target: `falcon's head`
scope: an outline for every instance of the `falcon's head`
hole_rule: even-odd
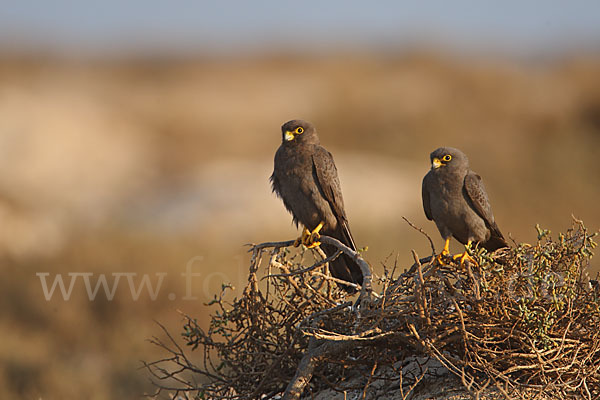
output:
[[[442,147],[435,150],[430,154],[431,168],[433,170],[455,170],[464,168],[464,169],[468,168],[468,158],[463,152],[455,148],[447,147]]]
[[[301,120],[292,120],[287,122],[281,127],[282,133],[282,140],[283,144],[300,143],[305,143],[318,144],[319,142],[315,127],[309,122]]]

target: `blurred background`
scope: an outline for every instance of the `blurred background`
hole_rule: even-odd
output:
[[[253,2],[63,1],[48,3],[27,0],[0,5],[0,356],[0,398],[89,399],[137,398],[152,388],[139,360],[151,361],[165,355],[146,341],[153,336],[164,336],[153,320],[161,322],[177,337],[181,329],[181,311],[205,321],[209,309],[203,304],[219,291],[223,282],[232,282],[238,293],[245,283],[249,256],[244,244],[293,239],[298,233],[280,201],[272,194],[268,180],[275,152],[281,141],[280,127],[287,119],[304,118],[316,124],[323,145],[335,155],[353,234],[377,274],[397,259],[401,268],[410,265],[412,247],[423,257],[430,253],[428,241],[401,219],[403,215],[430,234],[439,250],[443,243],[434,225],[422,214],[420,181],[429,168],[429,152],[442,145],[461,148],[485,182],[500,229],[519,243],[536,241],[536,223],[556,233],[568,229],[573,214],[593,230],[600,228],[600,4],[596,1],[520,1],[488,2],[470,1],[378,2],[376,6],[356,1]],[[56,285],[54,295],[46,297],[39,273],[45,273],[49,288],[60,273],[68,290],[72,273],[91,273],[92,288],[104,273],[110,286],[123,273],[111,301],[102,291],[90,302],[82,275],[75,278],[71,294],[65,301]],[[139,285],[145,273],[154,287],[164,278],[155,299],[143,289],[136,301],[127,280]],[[198,275],[186,286],[185,268]]]

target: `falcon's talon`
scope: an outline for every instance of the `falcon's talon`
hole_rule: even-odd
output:
[[[445,254],[439,254],[436,258],[437,262],[441,265],[447,265],[448,263],[444,261]]]
[[[324,226],[324,222],[320,222],[315,228],[312,232],[313,235],[316,234],[318,235],[320,231],[323,227]]]
[[[454,254],[456,255],[452,256],[453,260],[461,259],[459,261],[460,266],[463,266],[466,260],[475,265],[477,264],[477,263],[473,257],[469,254],[469,250],[471,246],[472,240],[468,240],[467,244],[465,245],[465,249],[464,253]]]
[[[448,265],[448,263],[443,259],[446,257],[450,255],[449,247],[450,239],[451,238],[447,238],[443,249],[442,251],[436,258],[439,264],[444,265]]]
[[[466,249],[464,253],[460,253],[453,256],[453,260],[460,258],[459,263],[462,266],[467,260],[473,264],[477,264],[476,260],[471,256],[469,255],[467,250]]]
[[[311,246],[320,239],[320,235],[317,233],[313,233],[307,238],[307,242],[308,246],[306,247],[315,246]]]
[[[301,243],[302,244],[306,245],[306,243],[309,243],[308,240],[311,236],[311,232],[307,229],[305,227],[300,237],[297,238],[294,243],[294,247],[298,247]]]
[[[316,228],[311,232],[306,229],[305,230],[305,234],[302,239],[302,243],[308,248],[313,248],[319,246],[321,243],[317,241],[321,238],[319,233],[322,228],[323,228],[324,224],[323,222],[320,222]]]

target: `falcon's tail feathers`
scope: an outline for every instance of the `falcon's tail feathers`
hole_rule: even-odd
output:
[[[491,227],[491,234],[490,238],[486,242],[482,243],[482,247],[484,247],[488,252],[492,252],[500,248],[509,247],[509,245],[497,226]]]
[[[347,222],[343,222],[341,228],[341,235],[340,235],[342,243],[343,243],[350,248],[356,252],[357,248]]]
[[[359,265],[352,260],[351,258],[344,254],[342,254],[328,265],[332,276],[349,282],[362,285],[363,281],[363,276]],[[322,245],[322,247],[327,256],[331,256],[337,252],[337,248]],[[340,285],[346,290],[350,292],[354,292],[353,288]]]
[[[363,275],[360,266],[348,256],[344,254],[342,254],[329,264],[329,268],[332,275],[336,278],[362,285],[363,281]],[[344,225],[343,227],[333,234],[329,235],[336,238],[351,249],[356,251],[356,247],[347,225]],[[334,246],[322,244],[321,246],[323,250],[328,257],[334,255],[338,249]],[[344,287],[344,289],[350,292],[354,291],[351,287]]]

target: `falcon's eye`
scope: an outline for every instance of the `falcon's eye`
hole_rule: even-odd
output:
[[[295,130],[297,134],[302,134],[304,130],[302,127],[297,127],[299,128],[295,128],[297,129]]]
[[[445,162],[450,162],[452,158],[452,156],[448,154],[449,155],[445,155],[442,160]]]

